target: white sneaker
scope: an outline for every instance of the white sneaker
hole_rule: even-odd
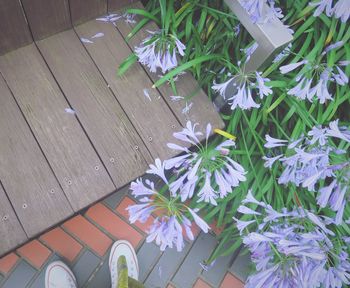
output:
[[[56,261],[49,264],[49,265],[46,270],[45,277],[45,288],[77,288],[77,284],[76,279],[73,273],[67,265],[60,261]]]
[[[109,265],[111,277],[112,288],[117,287],[118,281],[118,267],[117,269],[118,258],[123,255],[125,256],[128,270],[128,276],[136,280],[138,280],[139,271],[138,262],[135,250],[129,242],[124,240],[119,240],[121,241],[116,241],[113,245],[111,249],[109,260]]]

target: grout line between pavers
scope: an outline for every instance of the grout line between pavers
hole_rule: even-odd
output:
[[[161,252],[159,256],[157,258],[155,262],[154,260],[154,263],[149,270],[144,279],[143,283],[145,283],[148,278],[159,261],[162,256],[163,256],[164,252]]]
[[[12,253],[14,253],[18,258],[16,262],[13,266],[6,274],[4,273],[0,273],[3,277],[3,281],[0,281],[0,283],[1,283],[11,275],[19,264],[21,259],[23,258],[16,252],[16,250],[14,250],[14,251],[9,253],[4,256],[2,257],[4,257]]]
[[[131,224],[124,220],[124,217],[120,217],[122,216],[103,203],[99,203],[103,205],[114,214],[117,216],[125,223],[136,230],[142,237],[142,239],[135,249],[137,251],[139,250],[145,241],[146,237],[145,238],[145,233],[137,227]],[[103,227],[92,219],[92,218],[85,213],[86,214],[82,215],[85,219],[87,219],[90,223],[94,225],[100,230],[108,236],[114,240],[125,240],[123,239],[119,239],[113,235]]]
[[[118,216],[125,222],[130,226],[132,227],[144,236],[145,236],[146,233],[135,225],[129,223],[128,219],[118,212],[117,209],[122,201],[126,198],[133,199],[127,196],[129,195],[125,195],[118,204],[116,208],[112,210],[111,208],[105,205],[106,207],[107,208],[113,212],[114,214]]]
[[[27,283],[26,287],[30,287],[36,280],[40,275],[40,273],[44,270],[42,269],[46,264],[50,263],[55,256],[55,251],[53,251],[53,253],[48,258],[39,270],[37,270],[37,271],[30,281]],[[30,265],[32,266],[31,263]],[[33,268],[35,268],[34,266]]]
[[[183,264],[185,260],[186,260],[194,245],[198,240],[201,233],[199,233],[195,239],[194,241],[188,241],[188,242],[190,245],[190,247],[187,253],[186,254],[186,255],[178,266],[176,270],[172,276],[171,276],[170,280],[171,282]],[[201,275],[203,269],[201,269],[197,278],[198,278],[200,274]]]
[[[60,226],[62,229],[63,230],[72,237],[79,243],[82,245],[82,249],[81,250],[72,262],[70,262],[72,265],[73,266],[77,263],[86,250],[87,250],[91,251],[94,255],[100,258],[102,257],[96,253],[93,249],[80,239],[80,238],[73,234],[67,229],[62,225],[63,226]],[[82,214],[81,216],[82,216],[85,218]],[[103,232],[102,230],[101,232]]]
[[[102,258],[99,264],[92,273],[89,277],[87,281],[85,282],[81,288],[86,288],[90,283],[96,276],[97,274],[100,270],[105,262],[105,261],[109,261],[108,260],[106,256],[103,260]]]

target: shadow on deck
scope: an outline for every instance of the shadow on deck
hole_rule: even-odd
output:
[[[170,86],[165,85],[157,89],[150,88],[159,76],[148,73],[140,64],[135,65],[122,77],[117,76],[117,67],[132,51],[133,47],[141,41],[147,33],[145,29],[128,43],[124,40],[135,24],[118,21],[115,25],[94,20],[99,16],[119,9],[129,1],[107,0],[28,0],[18,1],[4,0],[0,3],[0,120],[0,255],[5,253],[92,204],[143,174],[149,163],[158,157],[164,159],[175,155],[165,144],[173,140],[172,133],[180,129],[189,120],[205,125],[209,122],[216,127],[222,127],[223,123],[208,98],[189,74],[183,76],[177,83],[178,94],[184,96],[191,95],[195,90],[197,95],[190,100],[194,104],[189,114],[182,114],[185,102],[171,102],[169,96],[173,95]],[[86,43],[83,38],[91,39],[91,43]],[[91,38],[98,33],[103,37]],[[150,24],[149,29],[154,29],[154,24]]]

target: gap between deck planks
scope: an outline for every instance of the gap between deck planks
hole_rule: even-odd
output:
[[[106,170],[80,125],[75,116],[64,111],[69,105],[60,90],[35,45],[29,45],[0,57],[0,69],[29,124],[38,142],[60,183],[74,211],[78,211],[96,201],[116,189]]]
[[[173,91],[168,84],[156,89],[150,88],[159,77],[137,63],[122,77],[118,77],[116,72],[119,65],[132,51],[134,45],[139,44],[147,34],[144,29],[128,45],[125,41],[126,35],[132,30],[132,25],[119,20],[116,27],[93,20],[71,30],[60,33],[0,57],[0,69],[7,82],[0,77],[0,94],[7,96],[0,99],[0,144],[0,176],[5,192],[0,187],[1,211],[7,211],[6,222],[0,223],[0,236],[9,228],[12,233],[0,246],[0,254],[59,222],[103,197],[144,173],[152,159],[158,157],[165,159],[177,154],[166,147],[167,142],[174,142],[173,132],[178,131],[189,120],[200,123],[202,127],[209,122],[216,128],[223,128],[223,122],[210,101],[189,73],[181,77],[176,85],[180,96],[189,96],[195,91],[197,95],[190,99],[194,106],[188,115],[183,114],[184,103],[169,101]],[[53,19],[50,25],[58,31],[70,27],[63,16],[60,21]],[[87,38],[99,32],[104,32],[104,37],[94,40],[93,44],[81,43],[78,36]],[[46,35],[45,28],[36,27],[37,23],[29,23],[40,30],[34,38],[39,39]],[[65,113],[65,108],[76,109],[76,115]],[[76,24],[84,19],[75,14]],[[67,8],[64,4],[63,9],[65,16]],[[145,88],[151,98],[145,96]],[[156,29],[153,23],[148,28]],[[101,11],[105,10],[101,2]],[[34,0],[38,3],[43,0]]]
[[[84,44],[91,57],[110,86],[124,110],[129,117],[154,158],[158,157],[164,160],[171,156],[175,155],[176,151],[170,151],[166,144],[174,141],[173,132],[178,131],[181,126],[161,95],[157,90],[151,88],[153,84],[142,67],[138,64],[132,66],[128,72],[121,77],[117,77],[117,69],[124,59],[130,54],[130,50],[120,33],[109,23],[92,20],[75,28],[79,36],[84,38],[88,38],[98,33],[104,33],[104,36],[95,40],[94,43],[86,43]],[[145,95],[144,88],[148,90],[149,98]]]
[[[57,223],[66,217],[70,216],[73,212],[64,194],[46,160],[35,140],[12,95],[1,75],[0,76],[0,177],[1,181],[24,229],[27,235],[31,237],[45,229]],[[26,238],[21,230],[16,223],[14,213],[6,212],[11,208],[2,201],[7,207],[0,211],[2,219],[6,214],[10,215],[7,221],[12,225],[5,225],[6,221],[2,221],[3,227],[8,235],[1,238],[0,247],[0,254],[6,250],[9,246],[13,247],[21,243]],[[1,228],[1,236],[5,233]],[[60,206],[60,210],[55,208]],[[10,226],[12,230],[7,230]],[[10,244],[8,239],[12,239]]]
[[[184,114],[183,110],[185,106],[185,101],[177,101],[175,102],[171,100],[170,96],[175,94],[169,83],[163,85],[158,88],[159,90],[170,107],[183,126],[185,126],[188,120],[199,124],[199,129],[205,129],[206,125],[210,122],[214,128],[218,128],[222,129],[224,127],[224,123],[218,112],[216,110],[212,102],[201,88],[190,72],[187,72],[183,75],[179,76],[177,81],[175,82],[178,95],[179,96],[185,97],[188,103],[193,103],[193,106],[188,114]],[[132,50],[141,43],[144,39],[150,35],[147,31],[155,31],[160,30],[154,22],[150,22],[136,33],[131,39],[127,41],[127,37],[132,30],[137,24],[124,21],[116,21],[116,27],[123,37],[126,42]],[[150,72],[148,68],[145,68],[145,70],[153,82],[155,83],[159,78],[158,74]],[[127,8],[134,8],[143,9],[144,7],[141,2],[137,2],[131,5]],[[116,11],[120,14],[124,13],[125,9]]]
[[[118,189],[144,173],[152,159],[147,149],[107,85],[105,81],[77,36],[73,30],[68,30],[45,39],[38,42],[38,46],[45,60],[71,106],[75,110],[77,115]]]
[[[17,217],[5,193],[0,182],[0,237],[1,241],[0,248],[0,254],[4,253],[2,252],[13,248],[18,245],[24,242],[28,239],[26,234]]]

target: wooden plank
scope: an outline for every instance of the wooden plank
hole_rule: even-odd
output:
[[[0,182],[0,240],[1,238],[0,245],[0,255],[4,254],[8,251],[14,248],[28,240],[28,238],[25,233],[6,195]]]
[[[191,74],[188,71],[185,75],[181,75],[176,83],[176,85],[178,96],[182,96],[188,98],[188,104],[193,103],[192,107],[189,113],[185,115],[182,111],[186,105],[185,101],[179,101],[177,102],[171,101],[170,96],[175,94],[174,93],[169,83],[165,84],[158,88],[169,106],[183,125],[189,120],[200,124],[200,129],[204,129],[207,123],[211,123],[214,128],[224,128],[224,123],[211,101],[205,93],[199,86],[197,82]],[[152,31],[159,30],[155,23],[151,22],[142,29],[128,42],[132,50],[142,42],[142,40],[149,36],[147,30]],[[130,23],[123,21],[117,21],[116,26],[125,39],[136,24]],[[153,82],[157,81],[159,78],[158,74],[150,72],[148,68],[145,69]],[[144,8],[142,3],[138,2],[130,7],[137,8]]]
[[[15,101],[4,81],[0,75],[0,173],[0,178],[12,204],[28,236],[31,237],[64,219],[70,216],[73,212],[67,200],[45,158],[36,142]],[[0,197],[1,213],[9,215],[9,218],[7,236],[3,236],[3,228],[1,228],[1,245],[5,245],[10,239],[14,246],[24,240],[24,236],[19,227],[16,228],[13,221],[15,221],[15,215],[9,211],[9,206],[1,192]],[[10,228],[15,230],[10,232]]]
[[[82,23],[86,21],[96,17],[107,13],[107,0],[69,0],[70,5],[71,17],[73,25],[81,24]]]
[[[179,123],[157,90],[151,88],[152,83],[143,69],[140,65],[134,65],[124,76],[120,77],[116,74],[117,68],[130,53],[131,51],[120,34],[112,24],[93,20],[75,28],[80,37],[86,37],[100,32],[104,33],[104,37],[98,39],[92,44],[84,44],[96,64],[104,77],[109,84],[116,97],[150,151],[153,157],[167,158],[175,153],[168,148],[166,144],[174,141],[173,132],[178,131],[180,127]],[[144,88],[149,93],[149,97],[144,95]]]
[[[28,44],[32,42],[31,34],[30,33],[19,1],[11,0],[1,0],[0,3],[0,55]]]
[[[105,81],[73,30],[69,30],[52,36],[37,43],[47,63],[71,105],[77,113],[79,119],[114,181],[117,186],[121,187],[144,173],[147,169],[147,165],[152,159],[147,149],[108,87]],[[134,147],[138,147],[137,151]]]
[[[33,44],[4,55],[0,59],[0,69],[19,104],[28,122],[62,187],[74,211],[78,211],[104,196],[112,192],[115,188],[109,176],[75,116],[64,111],[69,106],[37,49]]]
[[[108,11],[110,12],[114,12],[124,7],[129,6],[133,3],[137,1],[138,0],[108,0]]]
[[[56,33],[69,29],[71,26],[69,7],[68,0],[21,0],[25,11],[28,22],[35,40],[39,40],[47,37]]]

